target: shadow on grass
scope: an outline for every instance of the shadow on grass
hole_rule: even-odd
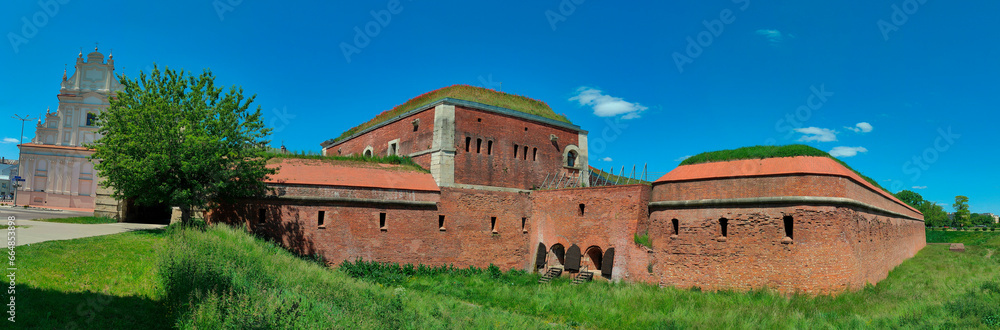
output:
[[[75,329],[93,328],[108,329],[162,329],[171,328],[174,322],[168,316],[168,312],[161,302],[142,297],[122,297],[93,292],[63,292],[18,285],[16,293],[16,324],[18,328],[41,328],[52,329],[56,328]],[[11,315],[4,315],[5,319]]]

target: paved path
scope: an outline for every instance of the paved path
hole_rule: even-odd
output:
[[[10,216],[14,216],[16,225],[23,226],[15,229],[17,246],[47,241],[62,240],[104,235],[113,234],[137,230],[157,229],[166,227],[165,225],[130,223],[92,224],[74,224],[33,221],[28,219],[41,219],[83,216],[92,216],[92,213],[75,212],[52,210],[43,210],[0,208],[0,215],[5,220]],[[2,222],[6,226],[6,221]]]

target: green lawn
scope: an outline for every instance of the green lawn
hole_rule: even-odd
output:
[[[134,232],[76,240],[47,242],[18,248],[18,325],[27,327],[134,328],[402,328],[533,328],[579,326],[587,328],[884,328],[888,327],[981,328],[1000,325],[1000,255],[1000,232],[928,232],[928,240],[965,242],[967,253],[950,252],[947,245],[931,245],[892,271],[888,278],[876,286],[832,297],[786,296],[768,292],[702,292],[631,283],[594,282],[572,287],[565,278],[548,285],[537,285],[538,275],[494,270],[409,271],[413,276],[381,271],[363,280],[349,277],[347,269],[328,269],[318,262],[293,256],[283,249],[227,227],[213,227],[205,231],[171,228],[165,231]]]
[[[101,217],[86,216],[82,217],[71,217],[61,218],[39,219],[34,219],[31,221],[57,222],[58,223],[86,224],[98,224],[115,223],[118,221],[111,218]]]

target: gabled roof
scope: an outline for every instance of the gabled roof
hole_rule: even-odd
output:
[[[440,191],[431,174],[415,170],[402,165],[349,161],[314,159],[281,158],[273,160],[267,166],[272,168],[280,166],[279,172],[266,179],[265,183],[315,185],[349,187],[377,188],[422,191]]]

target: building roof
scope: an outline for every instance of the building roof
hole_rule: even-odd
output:
[[[852,170],[847,168],[831,158],[819,156],[797,156],[791,157],[756,159],[749,159],[681,165],[654,182],[654,184],[671,182],[761,176],[770,176],[800,174],[829,175],[848,178],[895,202],[908,209],[918,213],[921,212],[899,200],[894,196],[870,183]]]
[[[267,166],[272,168],[281,166],[279,171],[264,181],[268,183],[315,185],[353,187],[395,189],[421,191],[440,191],[431,174],[415,170],[409,167],[401,165],[350,161],[315,159],[282,158],[273,160]]]
[[[425,93],[391,109],[383,112],[367,122],[363,123],[344,132],[337,138],[324,142],[324,144],[332,144],[343,141],[368,129],[389,121],[415,110],[424,110],[429,106],[445,99],[466,101],[507,110],[516,113],[523,114],[558,123],[572,124],[565,116],[557,114],[544,102],[526,97],[497,91],[480,87],[465,85],[453,85]]]

